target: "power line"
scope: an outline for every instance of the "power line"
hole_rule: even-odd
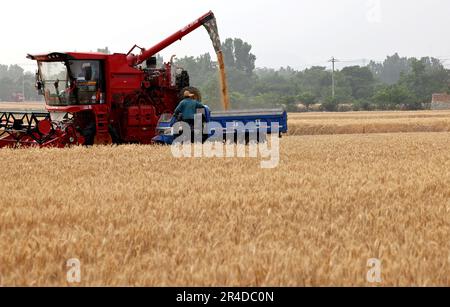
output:
[[[340,62],[346,63],[361,62],[367,61],[367,59],[353,59],[347,60],[347,59],[345,60],[340,60]]]

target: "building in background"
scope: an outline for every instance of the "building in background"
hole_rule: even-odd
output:
[[[432,95],[432,99],[431,108],[433,110],[445,110],[450,109],[450,95],[446,93],[437,93]]]
[[[15,102],[24,102],[25,100],[24,94],[23,93],[19,93],[15,92],[17,93],[13,93],[11,97],[12,97],[12,101]]]

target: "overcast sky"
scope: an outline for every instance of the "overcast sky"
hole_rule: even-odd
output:
[[[126,53],[133,44],[149,47],[186,25],[209,10],[213,10],[216,15],[222,40],[228,37],[239,37],[252,44],[258,67],[273,67],[288,66],[302,68],[313,65],[327,65],[327,60],[333,56],[344,61],[339,65],[362,64],[361,58],[380,60],[398,51],[402,56],[422,56],[429,55],[450,60],[450,1],[446,0],[168,0],[160,1],[138,0],[127,1],[79,0],[71,2],[52,0],[16,0],[1,2],[1,16],[0,21],[1,37],[0,64],[26,63],[25,54],[52,51],[90,51],[107,45],[113,52]],[[214,52],[206,31],[202,28],[161,53],[167,61],[173,53],[180,57],[187,55],[197,55],[207,52]],[[32,71],[33,66],[24,66]]]

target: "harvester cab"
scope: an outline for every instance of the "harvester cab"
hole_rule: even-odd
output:
[[[55,54],[44,56],[28,56],[38,61],[37,88],[44,96],[47,105],[52,107],[57,106],[84,105],[92,105],[104,103],[105,89],[104,68],[104,60],[78,60],[68,54]],[[57,57],[58,61],[50,60],[51,57]]]

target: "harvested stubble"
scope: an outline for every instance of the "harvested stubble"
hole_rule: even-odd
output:
[[[322,135],[345,134],[389,133],[412,132],[446,132],[450,131],[450,111],[420,111],[416,112],[361,112],[339,113],[321,113],[289,114],[289,123],[290,135]]]
[[[382,259],[382,285],[450,285],[450,146],[450,133],[422,133],[414,134],[358,135],[288,137],[282,140],[281,163],[277,169],[263,170],[255,159],[175,159],[166,147],[135,146],[56,149],[0,150],[0,164],[5,174],[0,190],[3,196],[0,206],[0,283],[4,285],[66,285],[66,261],[70,258],[79,258],[82,265],[82,285],[145,285],[234,286],[369,285],[366,281],[368,258]]]
[[[23,110],[24,111],[32,111],[36,110],[37,111],[41,111],[45,110],[45,104],[42,102],[24,102],[26,103],[20,102],[0,102],[0,111],[6,110],[6,111],[10,110],[17,111]]]

